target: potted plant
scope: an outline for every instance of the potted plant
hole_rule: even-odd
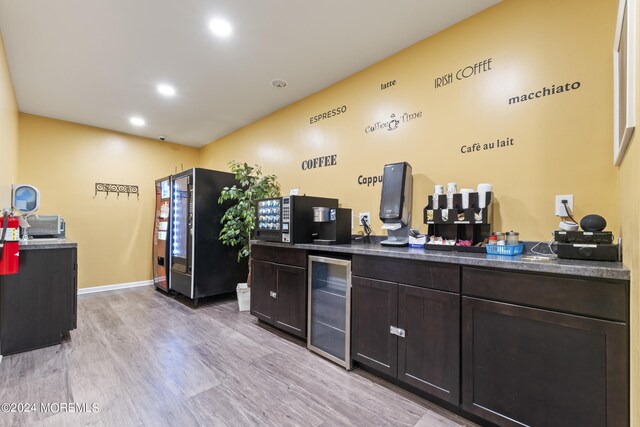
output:
[[[220,241],[226,245],[238,248],[238,263],[250,256],[250,242],[254,236],[256,207],[256,201],[260,199],[280,196],[280,188],[275,175],[264,175],[259,165],[250,166],[246,163],[231,161],[229,165],[231,171],[240,185],[235,185],[231,187],[224,187],[218,201],[219,205],[229,200],[236,202],[228,208],[221,219],[222,228],[219,235]],[[248,311],[250,300],[251,272],[251,262],[249,261],[247,283],[239,283],[237,288],[238,302],[240,311]]]

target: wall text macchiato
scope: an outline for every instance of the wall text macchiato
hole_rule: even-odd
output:
[[[535,99],[557,94],[568,92],[572,90],[576,90],[580,88],[582,84],[578,81],[571,83],[561,84],[555,85],[555,84],[550,87],[546,87],[546,86],[539,90],[527,93],[509,98],[508,103],[510,105]]]

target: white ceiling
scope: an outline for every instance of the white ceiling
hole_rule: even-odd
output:
[[[414,43],[446,28],[500,1],[496,0],[404,0],[396,2],[385,0],[109,0],[0,0],[0,24],[20,111],[153,138],[165,134],[170,141],[193,146],[202,146],[295,101],[322,89]],[[220,40],[209,31],[208,22],[217,16],[230,20],[234,30],[230,38]],[[171,83],[179,92],[172,100],[161,97],[154,87],[160,83]],[[127,120],[133,115],[144,117],[148,124],[140,129],[133,126]],[[277,90],[269,83],[274,79],[285,79],[289,86]]]

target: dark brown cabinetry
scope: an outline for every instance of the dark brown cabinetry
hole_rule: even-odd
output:
[[[507,426],[526,425],[565,426],[569,425],[592,426],[628,426],[628,331],[625,323],[585,316],[598,316],[605,319],[626,317],[626,304],[610,304],[625,294],[625,282],[605,283],[601,281],[463,268],[463,330],[462,335],[463,409],[499,425]],[[588,299],[588,294],[599,295],[599,300]]]
[[[447,407],[465,416],[475,416],[477,421],[503,426],[629,426],[629,280],[539,272],[534,269],[517,270],[461,265],[395,257],[400,251],[381,256],[374,247],[371,255],[363,255],[360,248],[352,257],[352,277],[351,356],[358,364],[413,391],[418,390],[453,404]],[[269,289],[278,293],[278,265],[305,268],[306,250],[292,248],[287,252],[279,253],[280,248],[263,247],[262,263],[255,263],[254,272],[265,280],[263,296],[252,302],[252,310],[262,319],[277,325],[275,299],[268,299]],[[602,275],[599,267],[592,274]],[[570,264],[561,265],[565,271]]]
[[[61,343],[63,334],[76,328],[77,286],[77,249],[73,247],[57,249],[32,249],[20,251],[20,271],[16,275],[0,276],[0,354],[7,355]]]
[[[250,310],[251,314],[268,323],[273,324],[275,315],[276,300],[272,296],[277,293],[276,276],[276,264],[252,259],[251,262],[252,280],[252,284],[250,306]]]
[[[398,379],[419,389],[452,403],[459,403],[459,376],[460,296],[455,294],[410,286],[398,285],[398,325],[405,330],[405,336],[398,339]]]
[[[393,283],[353,276],[352,281],[352,359],[364,365],[369,366],[383,373],[393,377],[397,376],[397,335],[390,333],[390,327],[397,325],[397,284]]]
[[[287,248],[267,248],[257,246],[252,248],[252,271],[251,314],[263,321],[299,337],[306,338],[306,303],[307,299],[306,266],[306,252]]]
[[[460,295],[429,288],[446,287],[459,287],[459,269],[454,267],[449,271],[450,275],[437,276],[443,283],[434,282],[434,275],[417,277],[410,274],[406,276],[408,281],[419,282],[430,287],[413,286],[365,277],[353,276],[352,283],[353,310],[352,319],[352,357],[356,361],[437,397],[455,404],[459,404],[459,341]],[[354,273],[389,277],[394,271],[383,268],[379,270],[367,269],[367,266],[378,265],[377,259],[354,257]],[[415,265],[422,270],[441,271],[439,264]],[[403,260],[402,267],[404,272],[411,269],[414,265]],[[389,264],[389,268],[400,268]]]
[[[276,265],[276,308],[275,321],[274,325],[295,335],[306,338],[306,305],[307,297],[306,269],[292,266]]]

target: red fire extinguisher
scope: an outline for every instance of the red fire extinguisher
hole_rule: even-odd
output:
[[[9,213],[5,212],[3,217],[0,217],[0,275],[7,275],[19,273],[19,219],[9,215]]]

